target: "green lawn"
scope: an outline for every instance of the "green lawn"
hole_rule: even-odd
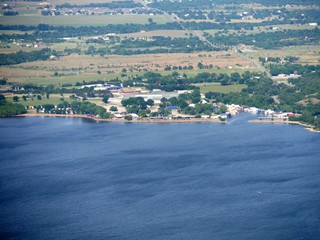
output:
[[[218,83],[204,83],[200,84],[195,84],[200,87],[201,94],[202,93],[206,93],[211,91],[214,92],[224,93],[237,92],[241,92],[242,88],[243,89],[248,87],[244,84],[238,84],[223,86]]]
[[[38,100],[36,95],[33,96],[33,100],[30,98],[28,98],[25,102],[22,98],[23,95],[14,95],[19,97],[19,99],[18,103],[19,103],[25,106],[36,106],[46,104],[52,104],[56,105],[60,103],[61,103],[60,97],[61,98],[63,98],[67,101],[71,102],[70,101],[69,96],[71,94],[64,94],[64,96],[62,97],[61,95],[57,94],[53,94],[49,95],[49,99],[48,99],[44,96],[42,96],[42,100]],[[13,102],[13,96],[10,96],[6,97],[7,102],[8,101]]]

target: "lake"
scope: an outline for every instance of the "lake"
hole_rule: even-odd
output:
[[[26,118],[0,119],[0,239],[193,239],[291,239],[320,239],[320,134],[307,131],[301,126],[274,124],[262,124],[246,123],[251,116],[243,114],[224,125],[215,123],[99,123],[77,118]]]

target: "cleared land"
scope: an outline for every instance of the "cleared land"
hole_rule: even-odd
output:
[[[229,85],[223,86],[218,83],[206,83],[204,84],[195,84],[195,85],[200,87],[200,88],[201,93],[214,92],[223,93],[238,92],[242,92],[240,91],[248,86],[244,84],[239,84]]]
[[[25,63],[7,67],[0,67],[0,76],[5,77],[11,82],[45,84],[54,84],[73,83],[85,81],[87,82],[99,79],[104,80],[109,80],[118,76],[119,77],[123,68],[127,69],[127,75],[140,75],[147,71],[156,71],[163,74],[169,74],[173,71],[164,71],[165,66],[187,66],[191,65],[195,68],[192,70],[180,70],[179,73],[186,73],[191,76],[201,72],[222,72],[227,73],[236,72],[242,72],[246,70],[254,71],[258,70],[248,62],[242,59],[233,53],[223,51],[219,52],[182,53],[162,54],[133,55],[129,56],[110,55],[106,57],[82,55],[75,55],[66,56],[54,61],[41,61]],[[205,65],[214,65],[213,69],[197,69],[197,64],[200,62]],[[59,77],[53,76],[55,72],[59,73]],[[97,74],[99,70],[102,74]]]
[[[252,67],[249,62],[242,59],[232,52],[220,51],[222,52],[209,52],[187,53],[150,54],[132,55],[129,56],[125,55],[109,55],[105,57],[95,56],[94,57],[86,55],[73,55],[67,56],[55,61],[44,61],[24,63],[17,66],[30,67],[37,67],[41,69],[48,69],[57,68],[61,69],[72,68],[90,68],[95,69],[95,67],[100,66],[100,68],[106,68],[114,70],[120,70],[123,68],[137,67],[142,68],[147,68],[150,70],[161,70],[166,66],[170,65],[175,66],[184,66],[193,65],[195,68],[199,61],[200,62],[205,65],[213,64],[214,66],[223,67],[234,67],[238,65],[248,68]]]
[[[55,26],[99,26],[111,24],[124,24],[128,23],[147,24],[150,17],[155,22],[159,24],[164,23],[171,21],[164,15],[156,15],[152,16],[144,14],[145,15],[129,15],[101,15],[79,16],[49,16],[35,15],[13,16],[15,17],[0,16],[0,20],[1,24],[6,25],[21,25],[19,24],[30,25],[47,24]]]
[[[27,98],[27,101],[24,101],[22,98],[23,95],[13,95],[19,97],[19,103],[25,106],[37,106],[45,104],[52,104],[56,105],[62,102],[61,100],[63,99],[67,101],[70,101],[70,97],[69,99],[70,94],[64,94],[63,96],[56,94],[50,94],[48,99],[44,96],[43,95],[41,100],[38,100],[36,95],[33,96],[31,100],[31,98]],[[11,102],[13,102],[13,96],[7,96],[6,99],[7,100]]]
[[[284,24],[282,25],[263,26],[255,27],[254,26],[253,30],[228,30],[228,34],[232,34],[234,33],[239,35],[246,34],[255,34],[265,32],[274,32],[286,30],[310,30],[315,29],[315,26],[311,26],[307,24]],[[222,30],[206,30],[201,32],[206,32],[212,35]]]
[[[315,45],[312,45],[308,46],[298,46],[286,47],[274,50],[267,50],[259,49],[258,51],[254,52],[247,52],[246,54],[254,59],[258,60],[259,57],[276,57],[283,58],[287,56],[292,56],[299,57],[298,63],[305,64],[319,64],[320,58],[320,46]]]
[[[175,37],[179,38],[184,37],[188,37],[189,32],[185,30],[159,30],[155,31],[141,32],[126,34],[118,34],[116,35],[122,37],[135,38],[152,37],[156,36],[171,37]]]

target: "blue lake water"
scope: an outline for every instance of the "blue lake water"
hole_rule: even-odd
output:
[[[320,134],[306,131],[303,127],[277,124],[247,124],[248,115],[242,115],[225,125],[213,123],[172,123],[168,124],[110,123],[97,123],[82,119],[62,118],[34,118],[0,119],[0,239],[193,239],[320,239]]]

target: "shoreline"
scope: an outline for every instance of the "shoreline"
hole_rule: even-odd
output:
[[[196,118],[192,119],[134,119],[130,121],[123,119],[115,119],[117,118],[109,119],[104,119],[96,118],[92,116],[83,114],[56,114],[34,113],[27,113],[25,114],[16,115],[15,117],[53,117],[76,118],[83,118],[92,120],[96,122],[108,122],[131,123],[206,123],[210,122],[215,123],[226,124],[226,121],[221,121],[218,119],[207,118],[207,119]],[[320,130],[317,130],[311,125],[295,121],[283,120],[264,120],[255,119],[247,121],[250,123],[269,123],[284,124],[299,125],[305,127],[305,129],[311,132],[320,133]]]
[[[314,126],[307,124],[296,121],[282,120],[265,120],[253,119],[255,120],[250,120],[247,122],[254,123],[275,123],[284,124],[299,125],[305,127],[306,130],[317,133],[320,133],[320,130],[318,130],[314,129]]]
[[[117,118],[109,119],[105,119],[95,118],[95,117],[83,114],[72,114],[74,115],[68,114],[49,114],[39,113],[41,114],[33,113],[28,113],[24,114],[17,115],[14,117],[55,117],[76,118],[83,118],[92,120],[98,122],[112,122],[133,123],[186,123],[209,122],[225,124],[226,122],[215,119],[210,118],[204,119],[199,118],[191,119],[134,119],[130,121],[123,119],[115,119]]]

